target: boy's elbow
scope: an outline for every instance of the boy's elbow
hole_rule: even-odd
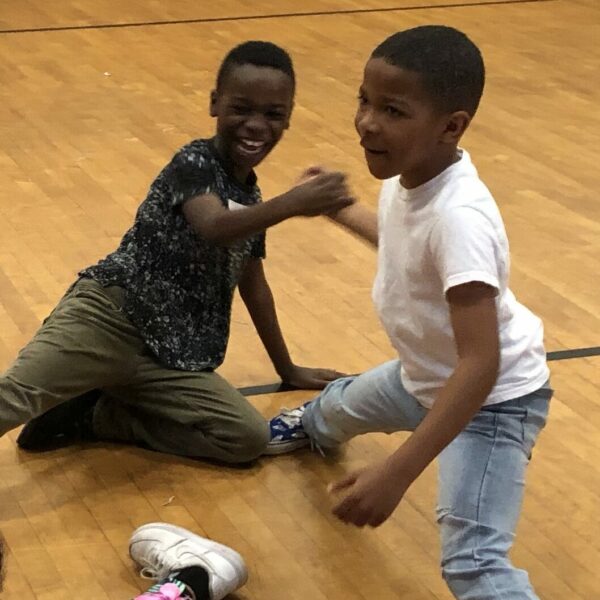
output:
[[[203,239],[211,244],[218,246],[226,246],[230,241],[224,233],[217,231],[213,230],[209,230],[201,234]]]
[[[199,208],[197,203],[193,200],[191,200],[183,206],[183,214],[196,235],[205,241],[217,245],[225,245],[231,241],[226,222],[222,214],[225,211],[218,207],[214,207],[209,204],[204,204]]]
[[[477,381],[478,386],[485,392],[486,396],[492,390],[498,379],[500,368],[500,353],[490,348],[488,351],[475,354],[463,357],[461,361],[466,371],[470,373],[470,378]]]
[[[217,221],[218,220],[210,220],[195,224],[193,228],[196,234],[208,243],[218,246],[227,246],[232,240],[226,229],[224,230]]]
[[[477,368],[481,374],[482,383],[486,384],[490,392],[496,383],[499,375],[500,367],[500,355],[499,351],[493,351],[491,350],[478,358],[478,364]]]

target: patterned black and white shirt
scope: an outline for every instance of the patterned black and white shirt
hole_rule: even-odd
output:
[[[217,154],[213,141],[200,139],[191,142],[180,150],[154,181],[146,198],[139,208],[132,228],[125,234],[118,249],[97,264],[81,272],[80,276],[94,279],[104,286],[120,286],[126,290],[124,310],[160,363],[170,368],[193,371],[217,368],[223,361],[228,341],[233,294],[245,264],[250,257],[265,258],[265,234],[261,233],[226,247],[220,247],[206,241],[193,231],[182,213],[181,207],[188,199],[207,193],[214,193],[228,209],[260,203],[262,198],[253,172],[245,185],[236,182],[227,164]]]

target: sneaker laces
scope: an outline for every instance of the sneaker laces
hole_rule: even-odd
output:
[[[144,579],[152,580],[156,581],[163,578],[167,569],[161,552],[154,548],[152,548],[149,552],[147,563],[140,571],[140,577]]]
[[[139,573],[141,578],[149,580],[157,581],[157,584],[140,596],[137,597],[133,600],[196,600],[194,592],[189,586],[173,577],[169,576],[169,568],[165,563],[164,557],[163,553],[153,547],[148,554],[147,564],[143,566]]]
[[[278,419],[289,428],[294,428],[301,424],[305,409],[305,405],[292,409],[286,407],[282,407]],[[326,456],[324,451],[320,445],[311,437],[306,434],[310,442],[311,451],[318,451],[323,458]]]
[[[323,449],[313,438],[309,437],[310,443],[311,451],[313,451],[317,450],[323,458],[327,457]]]
[[[140,571],[139,573],[141,578],[149,580],[157,580],[158,578],[158,573],[151,567],[143,567]]]
[[[282,407],[278,419],[285,424],[288,428],[292,428],[296,427],[301,424],[302,418],[304,414],[304,405],[296,408],[292,409],[286,407]]]

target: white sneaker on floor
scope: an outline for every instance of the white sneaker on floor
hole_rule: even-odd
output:
[[[247,569],[242,556],[231,548],[195,534],[183,528],[165,523],[149,523],[138,528],[132,535],[129,542],[129,552],[131,557],[141,568],[142,575],[158,581],[165,579],[172,573],[188,567],[197,566],[203,567],[208,572],[211,600],[220,600],[244,585],[248,577]]]

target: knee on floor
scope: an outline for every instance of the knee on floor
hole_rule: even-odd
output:
[[[263,454],[270,439],[270,431],[267,421],[258,421],[246,422],[237,426],[233,432],[231,432],[218,443],[219,447],[222,452],[221,456],[217,458],[231,464],[235,464],[246,463],[254,460]]]

